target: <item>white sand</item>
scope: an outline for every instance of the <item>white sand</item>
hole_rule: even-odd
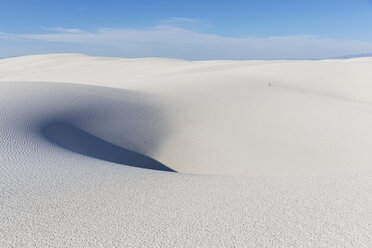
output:
[[[92,57],[76,54],[58,54],[20,57],[0,60],[0,247],[275,247],[372,247],[372,58],[313,61],[192,61],[153,58],[131,59]],[[157,165],[151,158],[163,163]]]

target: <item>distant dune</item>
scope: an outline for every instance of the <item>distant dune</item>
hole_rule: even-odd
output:
[[[368,53],[354,54],[353,54],[341,56],[334,58],[337,59],[343,59],[358,58],[368,57],[372,57],[372,52]]]
[[[372,57],[310,61],[275,60],[271,61],[192,61],[156,58],[131,59],[87,56],[79,54],[50,54],[0,59],[0,247],[284,247],[372,247]]]

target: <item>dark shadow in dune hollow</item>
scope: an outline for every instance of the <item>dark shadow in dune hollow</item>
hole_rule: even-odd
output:
[[[149,157],[144,155],[113,144],[91,134],[65,121],[54,121],[43,125],[41,132],[45,138],[61,147],[80,154],[115,163],[136,167],[163,171],[176,172],[159,162]]]

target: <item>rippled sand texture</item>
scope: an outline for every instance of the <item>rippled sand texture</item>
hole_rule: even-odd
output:
[[[53,54],[0,59],[0,247],[372,247],[372,58],[312,61],[190,61],[154,58],[132,59],[93,57],[77,54]]]

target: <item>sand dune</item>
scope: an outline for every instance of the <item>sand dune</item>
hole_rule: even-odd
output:
[[[154,58],[132,59],[93,57],[77,54],[53,54],[0,59],[0,247],[47,247],[51,246],[102,247],[370,247],[372,243],[372,187],[371,182],[372,162],[372,58],[312,61],[190,61]]]

